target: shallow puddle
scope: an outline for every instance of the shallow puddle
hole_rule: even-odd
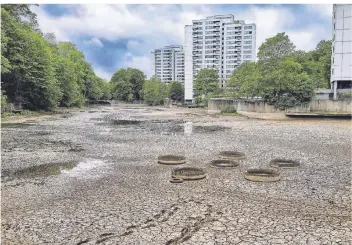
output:
[[[101,173],[101,166],[102,168],[105,164],[105,162],[101,160],[97,159],[87,159],[80,161],[75,167],[75,168],[68,170],[63,170],[62,173],[68,176],[73,177],[90,177],[98,174]]]
[[[211,133],[230,129],[228,127],[213,125],[194,125],[193,122],[184,122],[181,120],[149,120],[151,121],[141,120],[121,119],[117,120],[113,119],[114,120],[108,120],[109,124],[125,128],[128,127],[138,128],[147,131],[163,135],[184,135],[188,136],[197,133]]]
[[[64,170],[73,169],[76,165],[77,167],[77,162],[71,161],[70,162],[58,163],[52,163],[35,166],[30,167],[14,171],[15,172],[2,172],[2,176],[5,177],[9,177],[10,179],[17,178],[31,178],[42,177],[46,177],[54,175],[58,175]]]
[[[34,123],[2,123],[1,126],[1,128],[25,128],[30,126],[34,126],[38,124]]]

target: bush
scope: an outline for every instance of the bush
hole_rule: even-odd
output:
[[[352,98],[352,92],[347,92],[343,93],[339,93],[338,95],[338,99],[347,100],[351,100]]]

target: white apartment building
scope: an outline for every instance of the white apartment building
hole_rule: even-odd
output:
[[[337,99],[337,90],[347,89],[351,90],[352,76],[352,4],[333,4],[333,33],[332,48],[331,71],[331,89],[333,89],[334,99]]]
[[[184,56],[183,47],[180,45],[174,45],[170,46],[167,46],[161,49],[155,49],[151,54],[152,74],[162,81],[167,83],[173,81],[178,81],[184,83]]]
[[[227,81],[237,66],[244,62],[256,60],[256,24],[247,24],[241,20],[234,20],[234,15],[229,15],[215,15],[199,20],[193,20],[191,25],[185,25],[185,41],[184,45],[185,59],[185,101],[192,101],[194,97],[193,88],[193,81],[199,73],[200,69],[207,68],[215,69],[219,75],[219,86],[224,87]]]

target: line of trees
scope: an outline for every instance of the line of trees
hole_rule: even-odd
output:
[[[153,77],[149,81],[143,72],[135,68],[119,69],[114,74],[109,82],[95,75],[92,67],[86,60],[84,54],[71,42],[58,42],[53,33],[42,33],[38,26],[36,14],[32,12],[29,4],[2,4],[1,9],[1,104],[3,108],[8,102],[23,105],[25,109],[36,110],[52,110],[57,106],[72,107],[81,106],[88,100],[104,100],[115,99],[129,102],[137,100],[142,100],[151,105],[162,104],[167,97],[174,101],[183,101],[184,91],[183,84],[176,82],[165,84]]]
[[[24,4],[3,4],[1,7],[1,67],[2,105],[6,104],[6,101],[14,103],[20,103],[26,108],[32,110],[50,110],[58,106],[80,106],[88,99],[107,99],[111,97],[109,85],[102,79],[95,75],[91,65],[86,61],[82,52],[77,49],[75,45],[69,42],[57,42],[54,33],[42,33],[39,29],[36,16],[30,9],[30,5]]]
[[[331,49],[331,41],[322,40],[314,50],[307,52],[297,49],[285,33],[279,33],[275,36],[267,39],[259,48],[257,56],[258,62],[247,62],[240,65],[233,73],[224,90],[219,89],[219,78],[214,69],[202,69],[199,73],[195,81],[195,92],[200,96],[196,98],[197,102],[206,102],[208,98],[219,96],[244,97],[251,98],[256,96],[260,96],[269,104],[282,109],[298,105],[298,104],[310,101],[315,94],[315,88],[328,88],[330,83]]]

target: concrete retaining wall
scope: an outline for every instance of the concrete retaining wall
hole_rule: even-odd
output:
[[[289,108],[285,110],[279,110],[272,106],[267,104],[262,101],[255,101],[237,100],[226,98],[211,98],[208,103],[208,110],[211,112],[218,112],[226,109],[227,108],[235,108],[237,111],[263,113],[307,113],[317,111],[342,112],[351,112],[351,101],[344,101],[322,100],[314,100],[309,103],[300,105],[300,106]]]
[[[350,100],[335,100],[337,101],[331,100],[315,100],[310,102],[310,110],[311,112],[318,111],[337,112],[347,112],[351,113],[352,105],[352,101]]]

